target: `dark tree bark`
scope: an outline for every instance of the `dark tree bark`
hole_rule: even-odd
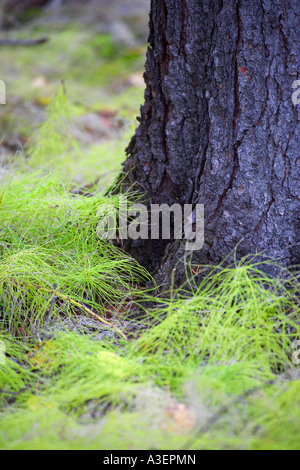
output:
[[[126,187],[135,183],[152,203],[205,204],[205,247],[192,255],[194,262],[201,264],[219,264],[237,245],[236,258],[263,251],[286,267],[300,263],[299,239],[300,233],[300,135],[299,116],[300,106],[292,103],[292,84],[300,75],[300,0],[157,0],[152,0],[150,19],[150,46],[147,53],[145,103],[141,110],[140,124],[127,150],[128,157],[124,165]],[[160,266],[159,281],[168,282],[171,270],[183,255],[185,242],[169,244],[166,251],[164,242],[144,241],[131,246],[131,252],[146,266],[152,270]],[[184,270],[177,265],[177,281],[183,280]]]

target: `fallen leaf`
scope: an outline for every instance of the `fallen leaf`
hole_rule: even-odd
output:
[[[188,405],[171,400],[171,402],[165,412],[164,419],[161,425],[162,429],[174,433],[190,432],[194,427],[196,423],[196,418],[195,411],[190,407]]]

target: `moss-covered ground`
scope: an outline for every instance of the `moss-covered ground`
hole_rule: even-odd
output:
[[[228,268],[216,267],[199,287],[190,280],[192,295],[173,291],[168,298],[155,298],[155,291],[145,291],[145,284],[152,277],[122,250],[97,237],[98,211],[115,206],[118,198],[109,191],[125,157],[124,149],[136,125],[135,117],[143,100],[142,75],[145,47],[117,47],[112,37],[91,30],[83,32],[78,24],[51,25],[51,32],[39,23],[18,32],[19,37],[48,35],[51,41],[36,48],[1,48],[1,79],[7,83],[7,105],[0,107],[1,130],[0,251],[0,449],[300,449],[300,373],[297,349],[300,332],[299,278],[284,271],[281,279],[271,279],[259,270],[254,256]]]

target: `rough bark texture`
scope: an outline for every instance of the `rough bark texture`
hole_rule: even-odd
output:
[[[300,75],[300,0],[156,0],[152,0],[150,19],[150,46],[147,53],[145,105],[141,109],[140,124],[127,150],[128,156],[123,169],[128,174],[126,184],[138,183],[151,203],[205,204],[205,248],[193,254],[194,262],[204,264],[219,264],[238,244],[237,257],[264,251],[269,256],[280,259],[282,266],[300,264],[299,244],[300,240],[300,132],[299,119],[300,105],[295,106],[292,101],[292,84]],[[171,270],[184,252],[184,242],[169,245],[163,260],[164,242],[142,242],[131,247],[131,252],[150,270],[161,264],[159,281],[168,282]],[[184,271],[178,265],[177,282],[183,279]]]

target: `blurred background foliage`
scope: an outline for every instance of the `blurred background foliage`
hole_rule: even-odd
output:
[[[75,0],[4,0],[1,4],[1,39],[36,39],[47,36],[48,40],[45,44],[30,47],[12,46],[0,47],[1,63],[1,80],[5,81],[7,93],[7,106],[0,106],[1,137],[0,142],[0,156],[1,172],[7,172],[7,162],[19,157],[26,158],[26,147],[34,131],[45,119],[46,110],[62,81],[71,107],[71,134],[78,144],[72,171],[74,180],[80,185],[88,184],[98,177],[104,178],[102,188],[114,179],[124,158],[124,149],[136,125],[136,118],[143,100],[144,85],[143,74],[148,28],[149,1],[92,0],[83,2]]]

